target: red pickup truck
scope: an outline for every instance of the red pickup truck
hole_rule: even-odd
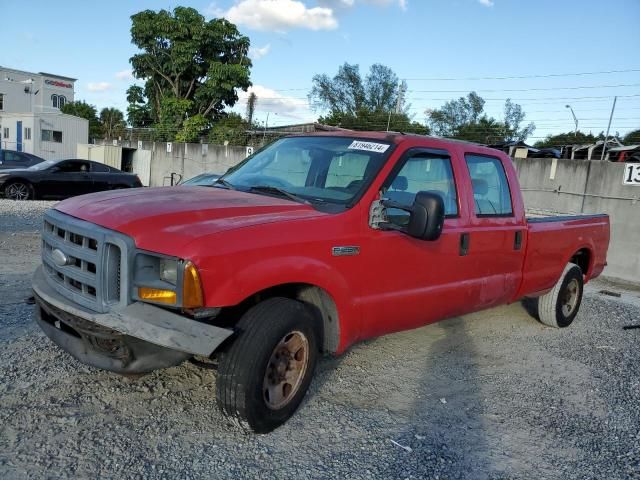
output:
[[[178,364],[188,359],[217,367],[217,400],[223,413],[239,425],[257,432],[269,432],[291,416],[307,391],[319,354],[340,354],[357,341],[528,298],[537,298],[539,320],[552,327],[568,327],[580,308],[584,282],[599,275],[605,266],[609,237],[609,219],[605,214],[527,219],[513,163],[504,153],[475,144],[403,134],[348,132],[285,137],[269,145],[231,169],[212,186],[137,189],[93,194],[62,201],[44,215],[42,261],[33,279],[38,324],[54,342],[84,363],[124,374],[141,373]]]

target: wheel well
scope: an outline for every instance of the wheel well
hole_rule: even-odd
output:
[[[334,354],[339,345],[340,333],[339,318],[336,305],[332,297],[323,289],[314,285],[302,283],[289,283],[271,287],[255,293],[236,306],[225,308],[216,319],[216,323],[221,322],[232,325],[250,308],[269,298],[276,297],[282,297],[297,300],[307,305],[316,319],[321,329],[321,351]]]
[[[584,248],[575,253],[571,258],[569,262],[576,264],[582,269],[583,275],[587,275],[589,268],[591,260],[591,253],[588,249]]]

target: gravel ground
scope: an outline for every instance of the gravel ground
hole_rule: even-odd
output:
[[[215,373],[187,364],[132,380],[82,365],[53,345],[32,322],[33,307],[23,302],[29,295],[29,278],[38,263],[40,216],[52,202],[17,203],[0,200],[0,478],[324,478],[479,479],[526,478],[549,479],[640,478],[640,330],[622,330],[623,326],[640,322],[640,308],[631,302],[598,293],[598,285],[589,289],[573,327],[562,330],[547,329],[530,317],[519,303],[362,343],[340,358],[323,360],[305,402],[290,422],[268,435],[246,435],[224,422],[215,405]],[[636,301],[640,293],[632,290],[624,295]]]

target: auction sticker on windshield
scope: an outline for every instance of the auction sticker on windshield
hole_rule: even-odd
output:
[[[379,153],[383,153],[389,148],[389,144],[385,144],[370,142],[359,141],[355,140],[349,145],[348,149],[351,149],[367,151]]]

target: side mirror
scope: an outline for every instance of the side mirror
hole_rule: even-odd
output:
[[[424,191],[420,191],[416,195],[412,206],[403,205],[393,201],[386,200],[382,201],[382,205],[387,208],[396,208],[410,212],[409,221],[406,227],[393,224],[394,223],[380,223],[379,228],[387,230],[397,230],[416,238],[429,241],[437,240],[441,235],[444,223],[445,213],[444,202],[442,197],[435,193]]]
[[[416,194],[412,208],[411,207],[409,222],[407,226],[407,232],[410,236],[430,241],[436,240],[441,236],[445,215],[444,202],[441,196],[432,192],[421,191]]]

